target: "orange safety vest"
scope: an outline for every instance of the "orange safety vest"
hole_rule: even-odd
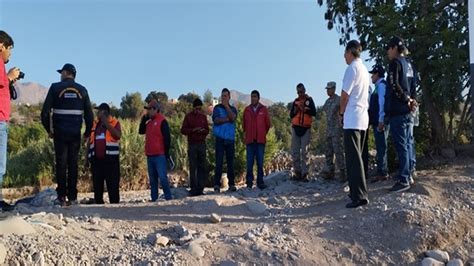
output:
[[[293,126],[298,126],[308,128],[310,128],[312,124],[312,116],[309,114],[307,114],[298,110],[296,115],[292,118],[291,122]],[[310,105],[309,97],[305,99],[303,103],[305,107],[309,107]],[[298,107],[301,103],[302,102],[298,99],[297,98],[294,103]]]
[[[120,151],[119,140],[114,138],[110,132],[109,130],[106,130],[105,138],[106,142],[106,152],[105,156],[107,157],[114,158],[118,158]],[[94,155],[95,157],[95,133],[99,120],[95,120],[93,126],[91,130],[91,134],[89,140],[89,147],[88,158],[91,159]],[[113,128],[118,124],[118,120],[112,117],[109,118],[109,122]]]

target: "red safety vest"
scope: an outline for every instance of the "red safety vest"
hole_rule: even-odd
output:
[[[161,113],[157,113],[154,118],[148,121],[146,125],[145,146],[145,152],[147,156],[165,155],[165,151],[164,140],[161,130],[161,125],[165,118]]]

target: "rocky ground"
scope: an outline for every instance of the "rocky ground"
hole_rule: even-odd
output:
[[[55,196],[53,189],[40,192],[30,203],[19,203],[13,215],[0,214],[0,264],[13,265],[111,265],[253,265],[348,265],[359,264],[368,265],[443,265],[448,262],[452,265],[474,264],[474,188],[474,159],[462,159],[451,163],[447,166],[439,166],[429,170],[419,171],[416,185],[406,193],[395,194],[386,192],[393,182],[389,181],[369,185],[370,204],[357,209],[346,209],[345,204],[349,201],[342,183],[322,180],[315,175],[310,183],[300,183],[289,180],[289,173],[284,171],[269,175],[266,179],[269,188],[263,191],[240,188],[237,192],[216,194],[208,189],[205,196],[189,198],[183,188],[173,188],[174,200],[148,203],[148,191],[126,192],[122,194],[123,203],[116,205],[80,205],[63,208],[52,206],[51,201]],[[80,199],[89,198],[91,194],[81,194]]]

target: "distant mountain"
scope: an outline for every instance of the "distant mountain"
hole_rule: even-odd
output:
[[[15,85],[18,97],[14,102],[14,103],[19,104],[26,104],[35,105],[45,100],[48,90],[47,88],[37,83],[31,82],[27,82],[23,83],[17,82]]]
[[[251,100],[251,95],[249,94],[245,94],[239,91],[233,90],[231,90],[231,99],[232,99],[239,102],[244,104],[245,105],[249,105]],[[274,104],[274,102],[268,99],[262,97],[261,96],[260,101],[263,105],[270,106]]]

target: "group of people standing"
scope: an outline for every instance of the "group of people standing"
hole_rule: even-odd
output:
[[[339,172],[336,176],[342,181],[348,180],[351,202],[345,206],[349,208],[356,208],[368,203],[367,187],[368,169],[368,135],[371,126],[374,134],[376,149],[377,172],[370,182],[377,182],[389,179],[387,159],[387,139],[390,130],[399,163],[398,173],[394,177],[395,183],[389,190],[393,192],[402,192],[408,190],[414,184],[416,157],[413,132],[415,113],[418,106],[416,99],[416,72],[411,62],[406,57],[408,51],[403,40],[398,37],[392,37],[385,47],[389,61],[388,74],[388,80],[385,80],[385,67],[376,64],[369,72],[360,58],[362,48],[359,42],[355,40],[350,41],[345,48],[344,57],[348,66],[344,74],[341,97],[335,94],[335,82],[329,82],[326,88],[329,98],[323,107],[327,117],[327,135],[326,164],[322,172],[324,177],[331,178],[335,176],[334,158],[338,167]],[[375,85],[375,89],[369,93],[370,81]]]
[[[236,191],[234,166],[236,133],[236,121],[238,114],[238,110],[230,104],[231,97],[230,92],[226,87],[221,91],[221,103],[215,106],[212,114],[213,132],[215,139],[215,158],[214,191],[219,193],[222,186],[221,180],[222,176],[224,160],[225,158],[227,166],[228,190],[232,192]],[[249,189],[253,188],[254,184],[254,165],[256,160],[257,166],[257,171],[256,186],[260,189],[266,189],[263,179],[264,174],[263,167],[266,139],[267,134],[271,126],[269,114],[266,106],[260,103],[260,95],[259,91],[255,90],[251,92],[251,103],[244,109],[242,123],[242,128],[244,132],[244,141],[246,145],[247,163],[246,184]],[[186,115],[182,124],[181,133],[188,136],[188,149],[190,176],[190,196],[203,195],[204,185],[208,177],[206,154],[206,137],[209,133],[209,128],[207,116],[202,110],[202,101],[196,98],[193,103],[193,111]]]
[[[336,82],[328,82],[326,88],[329,98],[323,106],[327,120],[326,165],[322,172],[324,177],[348,181],[351,201],[346,207],[353,208],[367,204],[368,149],[367,140],[370,125],[373,129],[377,151],[377,173],[373,181],[388,180],[387,157],[387,136],[390,129],[399,159],[399,166],[396,182],[390,190],[399,192],[408,190],[413,182],[415,163],[413,129],[413,113],[417,107],[415,85],[415,70],[406,56],[407,50],[404,41],[394,36],[386,46],[389,63],[388,80],[384,80],[385,70],[381,65],[377,65],[369,72],[360,58],[362,47],[358,41],[351,40],[345,48],[344,57],[348,66],[344,74],[341,96],[336,95]],[[54,142],[56,168],[55,172],[58,196],[55,203],[62,206],[77,204],[77,184],[79,153],[82,138],[87,146],[87,165],[91,167],[94,192],[94,203],[103,204],[104,181],[107,186],[110,203],[120,203],[120,139],[122,135],[120,122],[111,116],[109,104],[103,103],[96,107],[97,112],[95,121],[90,100],[86,88],[75,81],[77,71],[73,64],[66,64],[59,71],[62,81],[51,84],[41,112],[41,122]],[[169,125],[158,101],[152,100],[147,103],[139,125],[139,133],[145,135],[145,149],[152,202],[159,199],[158,188],[161,184],[166,200],[173,199],[167,175],[168,168],[173,164],[170,157],[171,135]],[[212,132],[215,138],[215,158],[214,191],[219,193],[222,187],[221,180],[225,158],[227,166],[228,191],[236,191],[234,164],[235,154],[237,108],[232,105],[230,91],[225,87],[221,92],[221,103],[214,107],[212,115]],[[244,109],[242,123],[247,159],[246,187],[252,189],[254,185],[254,165],[256,160],[257,168],[256,187],[266,189],[263,170],[266,138],[272,123],[267,108],[260,101],[260,92],[254,89],[251,93],[251,103]],[[198,98],[192,103],[193,109],[185,116],[180,132],[187,136],[188,146],[190,196],[202,196],[208,175],[206,152],[206,138],[210,132],[207,114],[203,110],[203,102]],[[309,181],[308,154],[313,118],[317,113],[313,99],[307,94],[305,86],[301,83],[296,86],[297,97],[291,105],[290,116],[292,128],[291,153],[293,161],[293,179],[300,181]],[[10,113],[10,93],[6,88],[12,85],[19,77],[20,70],[14,67],[7,73],[4,66],[8,61],[14,41],[6,32],[0,30],[0,50],[2,57],[0,64],[0,156],[0,185],[6,168],[7,125]],[[10,210],[11,206],[0,200],[2,210]],[[369,73],[375,86],[374,92],[369,93],[370,82]],[[82,136],[80,130],[85,120],[85,130]]]

